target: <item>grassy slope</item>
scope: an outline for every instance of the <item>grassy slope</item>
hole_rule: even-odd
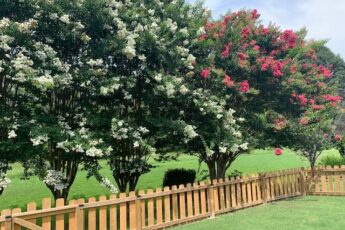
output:
[[[22,168],[17,163],[9,173],[9,176],[12,182],[0,198],[0,210],[12,207],[22,207],[29,202],[34,201],[38,204],[41,204],[41,199],[50,196],[50,192],[38,178],[34,177],[24,181],[19,179],[22,175]],[[250,173],[298,167],[307,166],[308,164],[299,157],[290,151],[286,151],[283,155],[278,157],[274,155],[272,151],[262,150],[257,150],[250,154],[241,156],[232,165],[228,172],[232,171],[236,169],[247,174]],[[137,188],[139,189],[156,188],[161,186],[163,176],[165,171],[170,168],[182,168],[198,169],[198,163],[197,158],[189,156],[181,156],[178,161],[162,162],[164,163],[152,162],[156,167],[149,173],[141,177]],[[110,194],[108,190],[100,186],[98,182],[93,178],[87,180],[85,171],[79,171],[77,178],[71,189],[69,199],[84,197],[99,196],[99,195]],[[111,174],[106,165],[105,164],[101,172],[101,173],[110,179],[112,179]],[[201,169],[206,169],[205,165],[202,165]]]
[[[343,212],[345,208],[345,197],[331,197],[309,196],[290,200],[286,200],[243,210],[229,214],[219,216],[211,220],[206,220],[199,222],[175,228],[177,230],[206,230],[210,229],[225,230],[229,229],[234,230],[246,230],[250,229],[261,230],[327,230],[340,230],[344,229]]]

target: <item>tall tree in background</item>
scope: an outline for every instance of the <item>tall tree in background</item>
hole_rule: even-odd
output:
[[[2,11],[1,30],[3,36],[1,41],[2,65],[3,69],[1,77],[2,83],[1,94],[7,101],[1,105],[7,105],[1,110],[13,114],[3,117],[12,121],[7,128],[7,139],[15,140],[19,143],[31,143],[31,152],[30,161],[36,174],[40,177],[53,194],[55,199],[60,198],[67,199],[69,190],[77,175],[79,165],[84,162],[91,161],[106,154],[107,149],[102,140],[94,138],[94,134],[89,130],[87,116],[88,107],[92,106],[90,100],[93,90],[92,80],[97,79],[97,75],[86,74],[89,68],[87,52],[91,46],[90,39],[98,40],[87,33],[93,30],[92,26],[102,19],[102,2],[86,1],[39,1],[22,1],[13,3],[13,7],[17,7],[18,11]],[[93,17],[92,12],[98,12],[100,17]],[[102,36],[102,33],[92,35]],[[22,131],[24,135],[19,135]]]
[[[203,10],[200,5],[192,6],[187,4],[182,0],[178,1],[126,1],[110,2],[106,6],[112,21],[106,27],[109,33],[107,38],[103,40],[104,44],[103,49],[93,53],[93,59],[89,61],[91,68],[99,72],[107,73],[103,76],[99,76],[95,100],[95,106],[90,115],[94,128],[100,135],[107,145],[111,146],[111,151],[107,156],[107,160],[120,191],[134,190],[141,175],[150,171],[151,167],[149,160],[156,152],[156,143],[158,139],[168,138],[162,129],[167,116],[164,112],[168,102],[162,99],[167,95],[172,95],[175,89],[173,84],[167,85],[163,84],[167,79],[172,82],[178,81],[180,69],[193,68],[194,57],[189,54],[189,49],[197,38],[197,31],[204,22]]]
[[[212,84],[216,81],[223,82],[223,87],[226,94],[226,102],[230,108],[234,109],[239,117],[243,117],[245,121],[242,125],[250,132],[257,141],[251,144],[257,147],[265,147],[281,145],[305,152],[301,155],[312,155],[315,151],[320,153],[321,147],[314,151],[310,150],[300,149],[306,139],[296,139],[292,142],[287,133],[290,126],[303,126],[303,121],[309,120],[304,125],[309,124],[308,128],[302,127],[306,132],[299,133],[299,137],[303,134],[308,140],[315,141],[322,145],[319,140],[326,130],[330,129],[337,110],[336,107],[340,100],[338,95],[336,81],[332,80],[332,72],[327,63],[321,64],[314,50],[323,45],[323,42],[309,42],[305,41],[306,30],[295,32],[291,30],[283,30],[273,25],[265,26],[258,21],[259,15],[256,10],[241,11],[225,15],[220,21],[210,22],[205,25],[205,31],[200,37],[200,45],[194,54],[197,58],[197,75],[201,87],[208,84]],[[316,131],[319,137],[310,137]],[[315,166],[312,160],[311,167]],[[317,126],[311,126],[314,122]]]

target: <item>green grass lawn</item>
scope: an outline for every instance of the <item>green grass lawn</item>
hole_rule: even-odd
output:
[[[33,177],[28,180],[21,180],[23,173],[21,166],[18,164],[14,164],[11,171],[8,173],[12,182],[0,197],[0,210],[7,208],[19,207],[23,207],[29,202],[34,201],[39,205],[43,197],[51,197],[50,192],[45,186],[37,177]],[[235,169],[247,174],[258,172],[268,171],[298,167],[307,166],[308,163],[292,152],[287,150],[279,157],[274,155],[272,150],[256,150],[250,154],[240,156],[232,165],[228,172],[229,173]],[[189,156],[181,155],[178,161],[160,162],[152,162],[156,167],[149,173],[142,176],[137,187],[139,189],[144,189],[161,187],[163,176],[165,171],[171,168],[177,168],[198,169],[198,163],[197,158]],[[69,195],[69,199],[105,195],[109,194],[108,190],[100,186],[94,178],[86,179],[86,171],[79,171],[75,182],[72,187]],[[111,174],[107,166],[102,162],[104,167],[100,172],[113,181]],[[335,151],[328,151],[328,154],[335,154]],[[200,169],[206,169],[206,165],[202,165]]]
[[[340,230],[344,229],[344,219],[345,197],[309,196],[305,197],[290,199],[242,210],[228,214],[220,215],[213,219],[209,219],[201,221],[175,228],[173,230],[207,230],[211,229],[224,230],[246,230],[250,229],[261,230]]]

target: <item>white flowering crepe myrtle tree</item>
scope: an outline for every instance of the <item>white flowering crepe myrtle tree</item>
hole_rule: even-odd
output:
[[[180,129],[180,133],[184,136],[183,140],[185,148],[189,153],[198,157],[200,162],[204,162],[207,166],[209,171],[210,179],[225,179],[226,172],[239,155],[249,152],[248,145],[248,137],[242,134],[241,122],[245,119],[236,117],[233,109],[227,107],[226,96],[221,97],[211,90],[206,88],[197,88],[192,91],[185,90],[194,87],[186,82],[180,86],[179,95],[175,95],[178,107],[175,107],[181,110],[176,112],[179,116],[179,121],[175,123]]]
[[[94,103],[99,105],[93,113],[97,116],[92,116],[94,127],[98,133],[104,133],[103,140],[113,148],[108,158],[108,162],[120,191],[134,190],[141,175],[148,172],[152,166],[148,162],[149,158],[155,153],[157,140],[163,138],[158,131],[163,129],[161,124],[165,122],[164,107],[168,106],[165,95],[173,93],[171,87],[163,84],[163,78],[175,78],[181,69],[192,68],[195,58],[189,54],[189,48],[197,37],[197,30],[204,22],[204,12],[200,5],[194,6],[187,5],[183,0],[171,1],[111,1],[106,5],[112,21],[105,26],[111,35],[104,40],[105,48],[102,52],[95,53],[94,58],[88,62],[91,68],[106,73],[106,77],[100,78],[97,95],[101,94]]]
[[[13,94],[14,102],[18,117],[16,126],[8,128],[8,138],[16,138],[16,129],[20,130],[29,137],[21,139],[18,134],[19,143],[30,143],[35,154],[30,158],[36,173],[41,177],[56,199],[63,198],[67,199],[69,190],[75,179],[80,163],[92,161],[106,154],[106,147],[101,139],[95,138],[93,133],[88,130],[87,109],[90,104],[90,98],[93,91],[91,82],[98,76],[87,74],[89,66],[83,62],[87,60],[87,50],[93,46],[89,43],[92,38],[86,33],[102,19],[93,16],[90,12],[97,12],[103,5],[90,1],[36,1],[22,1],[14,3],[20,9],[23,2],[29,7],[23,10],[25,14],[20,10],[7,15],[0,15],[3,35],[7,39],[2,39],[2,52],[5,52],[1,61],[6,63],[2,77],[4,87],[2,92]]]

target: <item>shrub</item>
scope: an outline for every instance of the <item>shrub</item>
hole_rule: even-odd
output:
[[[233,176],[234,177],[242,176],[243,173],[242,172],[238,170],[236,170],[232,171],[228,176],[230,180]]]
[[[196,171],[192,169],[168,169],[170,170],[166,171],[164,176],[163,183],[163,187],[169,186],[170,187],[174,185],[178,185],[176,186],[183,184],[185,185],[189,183],[193,184],[196,178]]]
[[[326,156],[320,159],[319,165],[328,166],[333,166],[338,165],[336,166],[345,165],[345,158],[340,156],[329,155],[331,156]]]

